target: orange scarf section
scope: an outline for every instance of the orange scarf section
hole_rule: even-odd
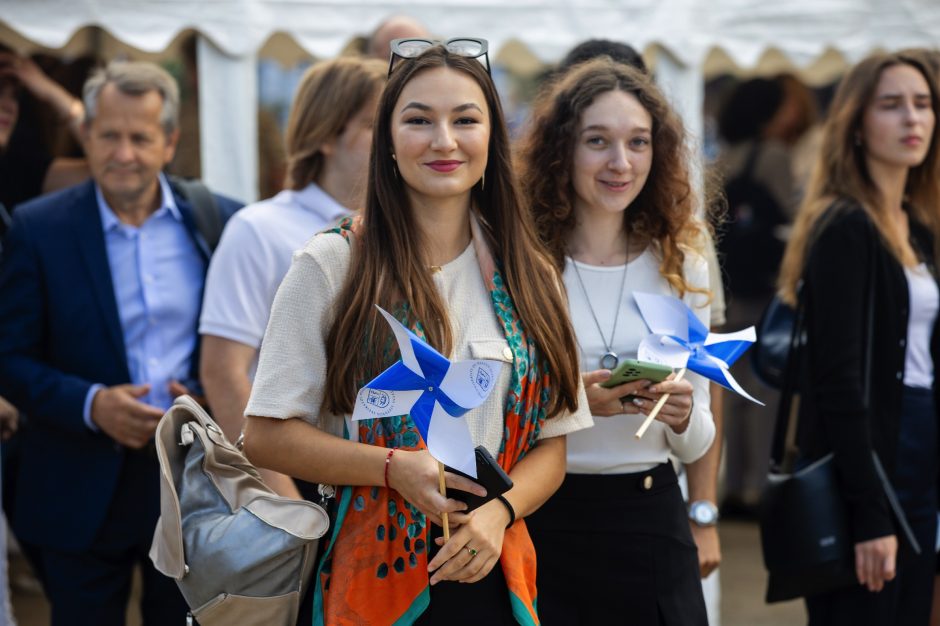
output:
[[[340,490],[333,536],[318,570],[314,607],[314,623],[335,626],[374,624],[410,624],[422,614],[430,601],[428,564],[428,540],[427,523],[423,514],[404,500],[398,492],[377,487],[347,487]],[[536,442],[545,416],[544,407],[548,392],[548,377],[541,371],[543,364],[535,345],[527,338],[497,267],[476,222],[472,220],[473,240],[482,276],[490,292],[494,310],[514,355],[513,368],[504,415],[505,421],[504,437],[497,460],[507,473]],[[539,624],[535,609],[536,595],[536,555],[524,521],[520,519],[505,533],[500,563],[507,582],[509,598],[514,615],[520,624],[530,625]],[[408,416],[363,421],[358,423],[359,441],[387,448],[396,447],[407,450],[424,449],[425,445]],[[358,230],[359,220],[347,218],[333,231],[347,238]],[[411,329],[422,337],[420,325]]]

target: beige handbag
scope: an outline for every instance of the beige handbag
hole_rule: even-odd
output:
[[[156,448],[161,468],[161,513],[149,555],[157,570],[175,579],[191,611],[188,622],[195,618],[201,626],[271,626],[295,624],[300,602],[315,563],[319,538],[328,530],[329,520],[326,511],[315,503],[278,496],[262,482],[259,474],[238,449],[230,443],[202,407],[188,396],[181,396],[161,419],[156,431]]]

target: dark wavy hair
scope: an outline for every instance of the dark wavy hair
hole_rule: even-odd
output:
[[[377,314],[375,303],[391,312],[406,304],[410,319],[420,321],[430,344],[446,355],[452,352],[453,340],[447,305],[442,299],[427,268],[426,247],[407,197],[407,183],[398,173],[392,154],[392,113],[405,86],[422,72],[445,67],[469,76],[483,91],[490,117],[490,139],[483,181],[471,189],[471,200],[485,238],[495,258],[526,334],[537,344],[551,392],[545,401],[546,416],[552,417],[564,409],[576,410],[579,379],[576,344],[559,275],[540,241],[522,199],[512,166],[509,137],[497,92],[487,72],[478,61],[451,53],[436,45],[414,59],[402,60],[394,69],[380,98],[375,121],[366,202],[362,217],[362,228],[354,243],[348,277],[334,304],[334,318],[326,340],[328,364],[325,399],[325,407],[336,414],[352,412],[358,381],[366,381],[384,368],[382,348],[392,339],[386,323]]]
[[[660,273],[681,294],[708,291],[691,287],[686,281],[682,271],[686,250],[703,250],[702,227],[694,216],[695,201],[690,182],[689,157],[683,125],[661,92],[647,75],[631,67],[604,57],[576,66],[541,95],[534,105],[533,120],[519,147],[519,166],[523,185],[528,194],[539,235],[549,248],[559,270],[563,272],[566,242],[576,223],[574,201],[576,194],[572,181],[573,156],[583,113],[600,95],[617,90],[634,95],[652,118],[652,163],[647,182],[624,214],[624,226],[636,239],[658,245],[661,258]]]

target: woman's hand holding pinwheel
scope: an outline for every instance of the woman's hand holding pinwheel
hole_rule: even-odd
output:
[[[649,415],[655,405],[663,395],[668,394],[668,397],[655,419],[667,424],[675,433],[680,434],[688,428],[692,407],[692,396],[693,388],[691,383],[685,379],[675,380],[677,374],[673,373],[665,380],[634,392],[636,397],[632,402],[641,414]]]
[[[417,507],[432,523],[442,527],[441,512],[448,512],[448,523],[453,527],[465,524],[470,518],[470,514],[460,513],[468,507],[464,502],[443,496],[439,493],[438,482],[438,462],[424,449],[419,451],[397,450],[388,459],[387,475],[389,487],[399,492],[405,500]],[[483,496],[487,493],[483,487],[469,479],[449,472],[445,472],[445,480],[447,487]]]

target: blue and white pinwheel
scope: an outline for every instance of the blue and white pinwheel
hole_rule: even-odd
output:
[[[634,297],[643,318],[651,333],[641,341],[638,351],[638,360],[664,364],[676,368],[687,368],[729,389],[758,404],[764,405],[745,391],[729,372],[730,367],[756,340],[756,333],[753,326],[734,333],[711,333],[682,300],[672,296],[635,292]]]
[[[503,364],[493,360],[472,360],[451,362],[401,324],[381,307],[377,307],[392,328],[401,353],[401,359],[364,386],[358,393],[352,419],[361,420],[409,414],[420,433],[432,457],[448,466],[476,478],[476,469],[474,447],[464,414],[483,403],[494,387]]]

